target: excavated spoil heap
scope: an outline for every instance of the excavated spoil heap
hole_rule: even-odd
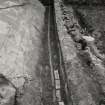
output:
[[[104,0],[63,0],[65,4],[84,4],[89,5],[87,4],[99,5],[103,5],[105,2]]]
[[[105,104],[105,63],[104,65],[105,59],[104,44],[102,43],[105,43],[104,36],[104,30],[105,26],[104,22],[105,14],[104,10],[105,8],[103,4],[98,0],[94,3],[95,0],[91,1],[90,2],[90,6],[89,3],[83,3],[79,2],[80,0],[68,0],[68,4],[63,2],[66,2],[66,0],[55,0],[55,4],[56,20],[59,38],[63,54],[63,56],[65,64],[65,71],[67,75],[68,84],[69,90],[69,95],[71,102],[72,103],[68,102],[68,105],[100,105]],[[83,39],[83,36],[93,37],[92,38],[96,40],[94,42],[78,41],[81,36]],[[80,3],[74,4],[77,2],[78,2]],[[91,39],[87,39],[85,40],[89,40]],[[75,2],[75,3],[72,2],[76,1]]]

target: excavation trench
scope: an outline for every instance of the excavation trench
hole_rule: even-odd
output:
[[[81,105],[82,102],[86,104],[87,105],[91,104],[96,105],[100,104],[100,102],[105,102],[103,101],[104,97],[104,91],[103,93],[104,85],[104,81],[105,77],[100,72],[105,70],[100,68],[93,62],[90,52],[86,53],[81,49],[80,51],[76,45],[79,43],[75,43],[75,42],[71,34],[68,33],[74,42],[71,41],[69,45],[74,46],[75,46],[76,47],[71,47],[69,52],[70,58],[72,55],[71,51],[75,51],[72,53],[77,55],[75,58],[69,61],[64,63],[64,61],[62,55],[66,55],[66,51],[64,52],[60,50],[62,49],[61,42],[62,44],[61,39],[59,42],[60,36],[58,33],[57,28],[61,26],[56,27],[56,22],[57,17],[55,17],[54,8],[52,5],[46,7],[45,18],[45,24],[43,30],[44,34],[43,35],[42,44],[43,48],[42,57],[40,63],[41,64],[43,69],[41,73],[42,87],[42,102],[46,105],[54,104],[55,105],[73,105],[71,104],[77,105],[77,103]],[[62,13],[65,17],[67,16],[67,18],[73,18],[64,26],[69,27],[66,25],[73,25],[73,21],[79,23],[79,27],[83,28],[83,30],[85,25],[86,27],[88,32],[91,32],[91,26],[87,23],[91,23],[92,22],[87,22],[88,18],[87,20],[80,20],[81,17],[76,16],[79,14],[74,10],[78,8],[73,5],[71,6],[64,7],[65,12],[65,14],[63,14],[64,12],[62,9]],[[96,29],[97,25],[95,24],[97,20],[95,21],[91,20],[93,21],[93,28]],[[82,9],[84,14],[85,14],[84,10],[85,11],[82,7],[78,10],[82,15]],[[92,12],[89,16],[94,15]],[[94,7],[90,7],[93,9],[93,13],[94,11]],[[63,29],[61,29],[60,28],[61,34]],[[72,15],[72,8],[74,13]],[[83,43],[80,44],[84,47]],[[58,23],[57,23],[57,25],[62,25]],[[60,19],[58,19],[59,21],[60,23]],[[90,95],[88,98],[88,94]],[[68,40],[69,40],[69,36],[68,39],[66,38]],[[86,101],[89,100],[90,102]],[[66,21],[66,20],[67,19],[63,20]],[[73,49],[77,48],[76,49],[76,50]],[[101,52],[104,53],[104,51]],[[55,14],[58,15],[60,14]],[[86,98],[83,97],[85,96]]]
[[[62,104],[63,105],[67,103],[66,95],[67,88],[65,88],[66,78],[64,71],[63,59],[62,58],[62,53],[60,49],[60,46],[57,32],[56,28],[55,17],[54,10],[53,6],[48,6],[46,7],[45,18],[45,24],[43,28],[43,31],[42,46],[43,49],[40,61],[39,63],[42,67],[41,75],[42,87],[42,103],[45,105],[58,105]]]

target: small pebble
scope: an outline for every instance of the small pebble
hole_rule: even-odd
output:
[[[64,102],[59,102],[59,105],[65,105]]]
[[[59,75],[58,70],[56,70],[54,71],[55,79],[59,79]]]
[[[60,80],[55,80],[56,85],[56,89],[60,89]]]

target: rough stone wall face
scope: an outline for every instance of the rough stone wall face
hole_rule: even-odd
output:
[[[39,53],[41,50],[40,46],[41,44],[41,36],[44,18],[44,12],[45,10],[42,4],[37,0],[34,1],[30,0],[32,1],[12,0],[1,0],[0,3],[0,74],[3,74],[7,79],[11,81],[11,82],[17,89],[20,93],[18,95],[18,101],[19,105],[40,105],[39,101],[40,99],[40,80],[38,76],[37,75],[36,67],[38,60]],[[24,85],[24,90],[23,88]],[[21,95],[21,99],[20,97]]]

